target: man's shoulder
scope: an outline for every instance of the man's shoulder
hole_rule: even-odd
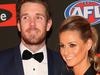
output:
[[[17,47],[12,47],[14,48],[10,48],[3,50],[0,51],[0,61],[2,61],[0,65],[1,66],[6,64],[12,61],[14,61],[14,59],[17,52],[18,54],[17,49]]]
[[[56,71],[55,72],[58,74],[55,74],[55,75],[59,75],[60,74],[60,75],[74,75],[71,73],[71,71],[68,71],[66,67],[67,67],[60,54],[60,52],[59,51],[50,50],[50,49],[48,49],[48,55],[49,55],[50,59],[48,59],[50,61],[52,60],[53,63],[53,68],[55,68]],[[52,59],[50,60],[50,59]]]
[[[56,62],[61,64],[62,62],[63,64],[63,61],[59,52],[59,51],[52,50],[48,49],[47,53],[50,58]]]
[[[20,54],[20,50],[18,50],[18,47],[13,47],[15,48],[11,48],[0,51],[0,62],[1,60],[0,65],[0,75],[17,75],[17,68],[15,67],[19,67],[22,66],[20,63],[22,62],[20,61],[21,59],[19,52]],[[19,68],[19,69],[20,69],[21,68]]]
[[[3,50],[0,51],[0,60],[6,60],[14,56],[15,53],[16,55],[16,52],[14,51],[16,51],[18,47],[12,47],[14,48],[10,48]]]
[[[47,51],[48,55],[54,56],[55,57],[59,57],[60,53],[58,51],[52,50],[48,48]]]

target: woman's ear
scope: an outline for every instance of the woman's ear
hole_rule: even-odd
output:
[[[93,43],[92,39],[88,39],[86,43],[86,47],[88,51],[90,50],[93,44]]]

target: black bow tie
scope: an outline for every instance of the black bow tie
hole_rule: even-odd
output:
[[[43,52],[38,53],[34,54],[33,54],[27,50],[25,50],[22,55],[22,59],[27,60],[31,58],[33,58],[39,62],[42,62],[43,58],[44,58],[43,53]]]

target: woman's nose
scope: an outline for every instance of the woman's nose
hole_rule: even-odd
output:
[[[64,50],[64,54],[68,55],[68,54],[72,53],[71,52],[70,48],[65,47]]]

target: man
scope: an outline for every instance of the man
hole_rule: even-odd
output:
[[[1,53],[0,51],[0,75],[64,75],[64,72],[62,72],[66,69],[63,70],[64,66],[62,65],[64,65],[60,57],[56,52],[50,51],[50,50],[46,48],[45,39],[46,39],[46,35],[47,31],[49,31],[52,25],[52,19],[51,19],[48,11],[47,4],[44,2],[37,0],[26,0],[22,1],[18,8],[18,20],[17,25],[18,29],[21,34],[21,43],[17,47],[2,51]],[[35,55],[32,55],[33,53]],[[41,55],[38,55],[39,54]],[[36,56],[37,55],[39,56]],[[31,57],[32,56],[32,59]],[[65,73],[66,74],[67,72]]]

